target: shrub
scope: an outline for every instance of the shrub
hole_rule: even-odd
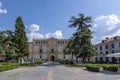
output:
[[[46,62],[43,60],[37,60],[36,59],[35,64],[42,64]]]
[[[85,67],[85,65],[83,64],[74,64],[75,67]]]
[[[73,64],[73,66],[78,67],[86,67],[87,64],[77,63],[79,64]]]
[[[60,60],[59,63],[64,64],[71,64],[71,61],[67,60]]]
[[[27,63],[21,63],[20,66],[35,66],[35,64]]]
[[[92,65],[86,65],[86,67],[87,69],[95,72],[99,72],[100,68],[100,66]]]
[[[105,70],[117,72],[118,70],[118,66],[113,66],[115,65],[111,66],[103,66],[104,71]]]

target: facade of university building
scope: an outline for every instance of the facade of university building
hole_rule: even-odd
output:
[[[65,48],[69,41],[69,39],[62,39],[52,38],[49,38],[45,39],[33,39],[33,41],[31,42],[29,42],[29,48],[31,55],[30,53],[29,58],[36,60],[46,60],[51,61],[66,60],[71,60],[72,58],[73,57],[69,54],[70,55],[65,55]]]
[[[71,54],[67,55],[65,55],[65,48],[69,41],[69,39],[62,39],[52,38],[49,38],[45,39],[35,39],[31,42],[29,42],[29,49],[31,54],[29,56],[30,60],[32,57],[32,59],[37,60],[45,60],[52,61],[65,60],[69,60],[69,62],[72,58],[72,55]],[[97,56],[93,56],[91,59],[91,61],[96,62],[96,61],[101,62],[115,62],[120,63],[120,58],[110,57],[106,57],[107,53],[108,54],[120,53],[120,36],[116,36],[111,38],[107,38],[104,40],[102,40],[102,42],[95,45],[96,49],[98,53],[98,55]],[[74,59],[75,61],[75,56]],[[81,60],[80,58],[79,60]]]
[[[105,62],[112,63],[110,62],[116,63],[114,62],[119,63],[120,63],[120,58],[111,57],[107,57],[105,56],[109,54],[120,53],[120,36],[114,36],[116,37],[109,38],[107,37],[106,39],[102,40],[102,42],[95,45],[96,47],[97,53],[98,51],[98,56],[96,56],[94,57],[94,61],[99,61],[102,62],[100,61]]]

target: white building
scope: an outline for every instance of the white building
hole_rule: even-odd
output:
[[[31,53],[29,57],[30,58],[34,59],[35,60],[42,60],[40,59],[45,60],[53,61],[62,60],[71,60],[72,56],[71,55],[67,55],[63,54],[65,53],[65,48],[68,43],[69,39],[59,39],[53,38],[50,38],[46,39],[34,39],[33,42],[29,42],[29,48]]]
[[[116,36],[111,38],[107,38],[104,40],[102,40],[102,42],[95,45],[98,53],[100,54],[94,58],[94,61],[109,62],[113,62],[114,64],[114,61],[118,63],[120,63],[120,58],[116,58],[112,57],[113,58],[107,57],[106,56],[107,54],[111,54],[118,53],[120,52],[120,36]]]

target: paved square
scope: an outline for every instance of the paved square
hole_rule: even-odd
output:
[[[120,80],[120,74],[111,73],[107,72],[92,72],[85,70],[87,69],[81,68],[72,68],[66,67],[57,63],[48,62],[44,64],[36,67],[34,67],[20,68],[8,71],[2,72],[0,72],[0,80]]]

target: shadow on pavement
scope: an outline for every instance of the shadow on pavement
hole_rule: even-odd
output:
[[[83,69],[83,70],[93,73],[99,73],[109,75],[113,75],[120,74],[120,73],[116,72],[109,71],[103,70],[99,72],[97,72],[91,71],[87,69]]]
[[[113,75],[120,74],[120,73],[111,71],[110,71],[103,70],[99,72],[101,73],[111,75]]]

